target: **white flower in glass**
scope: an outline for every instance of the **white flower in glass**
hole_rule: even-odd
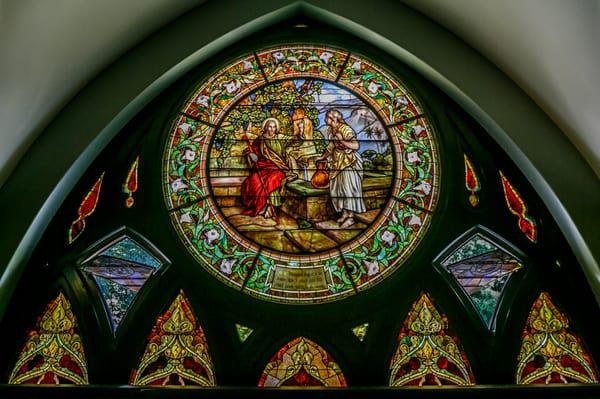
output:
[[[421,220],[417,215],[413,214],[410,219],[408,223],[409,226],[416,225],[422,225],[422,221]]]
[[[421,160],[417,151],[414,151],[407,154],[407,160],[408,162],[413,163],[420,162]]]
[[[208,230],[205,233],[205,240],[208,245],[213,245],[214,242],[218,239],[220,235],[217,229],[213,228]]]
[[[190,223],[192,222],[192,218],[189,212],[185,212],[187,213],[182,214],[179,219],[180,223]]]
[[[272,54],[273,60],[275,64],[278,64],[284,61],[285,57],[283,53],[279,51]]]
[[[424,181],[414,187],[414,190],[423,192],[426,196],[427,195],[431,192],[431,188],[432,188],[430,183]]]
[[[196,101],[195,101],[197,105],[207,108],[209,104],[209,97],[205,95],[200,95],[202,96],[197,97]]]
[[[330,60],[333,56],[334,55],[330,52],[326,51],[320,55],[320,59],[321,59],[323,63],[328,64]]]
[[[242,73],[246,73],[250,72],[253,68],[253,66],[251,62],[247,60],[244,60],[242,64]]]
[[[171,183],[171,187],[174,192],[178,192],[179,191],[187,188],[188,186],[180,177],[172,182]]]
[[[381,87],[381,85],[373,81],[370,81],[367,87],[368,92],[371,94],[376,94],[380,91]]]
[[[409,103],[408,99],[403,95],[400,96],[395,98],[394,101],[394,106],[397,108],[401,108],[407,106]]]
[[[426,132],[426,130],[423,126],[419,125],[417,125],[413,127],[413,133],[415,137],[417,137],[421,135],[421,133]]]
[[[364,260],[363,263],[367,271],[367,276],[372,276],[378,273],[379,273],[379,265],[377,260],[372,261],[366,260]]]
[[[181,123],[179,126],[179,127],[185,135],[187,135],[191,126],[190,124],[186,123]]]
[[[396,234],[387,230],[382,233],[381,238],[382,241],[388,245],[386,246],[392,246],[397,236]]]
[[[232,268],[235,263],[235,258],[229,258],[227,259],[223,259],[221,262],[220,267],[220,271],[225,274],[230,275],[232,272]]]
[[[229,94],[235,93],[239,88],[241,86],[240,82],[235,80],[231,80],[231,81],[223,83],[223,87],[227,92]]]
[[[194,160],[196,155],[195,151],[188,149],[186,149],[182,157],[183,160],[192,161]]]

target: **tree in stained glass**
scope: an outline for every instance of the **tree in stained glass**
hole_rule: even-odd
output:
[[[149,278],[163,264],[159,260],[132,239],[125,236],[101,251],[91,259],[82,264],[81,269],[93,278],[101,295],[110,320],[113,331],[116,331],[137,294]]]
[[[298,337],[281,348],[270,360],[264,370],[258,383],[258,387],[281,387],[285,386],[304,387],[347,387],[346,381],[342,372],[331,356],[321,347],[307,338]]]
[[[352,328],[351,330],[355,336],[359,339],[360,342],[363,342],[366,336],[368,330],[369,324],[370,323],[366,323],[362,324]]]
[[[239,339],[241,343],[244,343],[253,332],[254,331],[252,328],[242,325],[236,323],[235,325],[237,334]]]
[[[521,263],[515,257],[477,232],[449,255],[441,264],[454,278],[468,296],[482,319],[489,329],[493,328],[494,318],[501,296],[512,274],[523,267]]]
[[[48,304],[44,312],[38,320],[34,329],[27,332],[27,340],[9,378],[9,384],[88,384],[87,364],[81,339],[77,332],[77,323],[69,302],[61,292],[57,297]]]
[[[190,305],[182,290],[165,313],[158,318],[148,338],[148,343],[137,368],[132,373],[129,384],[136,385],[180,386],[187,385],[216,386],[214,369],[203,330],[196,319]]]
[[[518,358],[516,377],[516,384],[552,384],[575,383],[598,383],[598,375],[590,355],[585,349],[581,339],[568,330],[569,322],[566,316],[558,310],[547,293],[542,292],[532,307],[523,332],[521,348]]]
[[[473,385],[475,381],[466,356],[456,338],[448,332],[448,323],[446,317],[439,314],[426,294],[422,294],[418,301],[414,303],[412,308],[400,331],[398,338],[398,347],[391,361],[389,385],[395,387],[409,385],[421,386],[426,385]]]

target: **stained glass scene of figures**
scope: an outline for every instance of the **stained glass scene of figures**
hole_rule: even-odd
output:
[[[392,181],[394,166],[393,153],[386,130],[374,112],[362,101],[349,91],[324,81],[309,79],[295,79],[266,86],[244,98],[228,114],[214,138],[210,158],[210,180],[213,194],[221,211],[233,228],[260,246],[287,253],[313,253],[332,249],[354,238],[371,225],[387,202]]]
[[[82,264],[80,268],[93,279],[102,297],[105,307],[110,317],[112,329],[116,331],[136,296],[151,275],[162,266],[162,262],[128,236],[122,236]]]
[[[475,233],[465,241],[442,262],[442,266],[450,273],[468,296],[481,317],[489,329],[493,329],[494,316],[504,290],[512,274],[521,269],[523,265],[514,256],[479,233]]]
[[[174,120],[163,160],[164,192],[171,219],[186,248],[201,265],[220,280],[249,294],[273,301],[315,303],[340,299],[372,286],[401,265],[415,248],[429,226],[437,202],[439,183],[435,132],[416,100],[398,79],[366,58],[328,47],[294,45],[284,48],[273,48],[237,59],[198,87]],[[269,80],[270,75],[284,80]]]

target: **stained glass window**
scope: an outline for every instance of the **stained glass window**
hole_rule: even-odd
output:
[[[434,133],[418,103],[398,79],[364,57],[339,49],[315,46],[292,45],[284,48],[267,49],[238,59],[204,82],[187,103],[174,123],[164,157],[164,190],[172,221],[188,250],[200,264],[221,280],[250,294],[272,301],[314,303],[338,299],[369,287],[401,265],[427,229],[437,201],[439,168]]]
[[[69,302],[61,292],[57,297],[48,304],[43,314],[39,317],[35,327],[27,333],[27,340],[9,378],[9,384],[88,384],[87,364],[82,341],[77,331],[77,321],[73,313]]]
[[[495,315],[502,295],[512,274],[523,267],[520,261],[512,254],[481,233],[475,233],[465,240],[441,262],[442,267],[451,274],[470,299],[478,313],[489,329],[494,329]]]
[[[439,313],[433,305],[427,294],[422,294],[418,301],[414,303],[400,331],[398,338],[398,347],[391,361],[389,386],[419,385],[473,385],[475,381],[467,358],[456,337],[449,333],[447,318]]]
[[[148,344],[137,368],[131,373],[130,384],[135,385],[181,386],[186,385],[212,386],[216,385],[214,369],[202,327],[198,323],[189,303],[182,290],[165,313],[159,317],[148,338]]]
[[[568,318],[558,310],[547,293],[542,292],[533,305],[523,331],[521,348],[518,358],[516,377],[517,384],[555,384],[578,383],[598,383],[598,375],[591,358],[580,339],[570,331]]]
[[[116,331],[138,293],[153,273],[161,267],[162,262],[139,244],[128,236],[123,236],[110,244],[81,265],[81,269],[93,279],[101,295],[110,320],[113,331]]]
[[[281,348],[270,360],[263,372],[258,384],[259,387],[281,387],[285,386],[306,387],[346,387],[346,380],[338,365],[328,353],[321,347],[307,338],[298,337]]]

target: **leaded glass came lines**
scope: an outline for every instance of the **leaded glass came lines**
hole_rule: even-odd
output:
[[[519,260],[512,255],[478,233],[471,237],[442,262],[442,266],[450,273],[468,296],[489,330],[493,328],[494,317],[501,297],[511,275],[523,267]]]

